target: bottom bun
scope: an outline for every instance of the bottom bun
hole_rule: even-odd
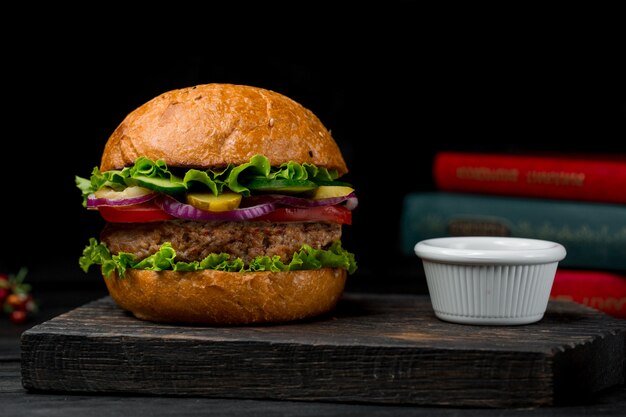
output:
[[[344,288],[347,272],[337,268],[321,268],[323,269],[286,272],[230,272],[207,270],[194,272],[154,271],[128,269],[123,279],[116,275],[105,279],[110,295],[120,307],[131,312],[140,319],[158,322],[200,323],[207,324],[241,324],[291,321],[315,316],[333,309],[341,296]]]

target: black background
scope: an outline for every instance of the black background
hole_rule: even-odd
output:
[[[626,152],[626,91],[624,57],[624,35],[619,22],[608,22],[613,13],[588,14],[586,10],[525,11],[440,10],[436,12],[420,9],[405,1],[339,13],[332,7],[314,3],[300,6],[304,10],[271,19],[256,14],[276,10],[278,5],[200,16],[192,9],[174,19],[152,21],[149,29],[139,28],[132,19],[112,21],[98,33],[105,42],[83,38],[90,23],[85,19],[66,32],[57,27],[41,33],[35,44],[12,48],[5,61],[4,112],[0,254],[0,272],[16,272],[22,265],[30,268],[30,280],[39,286],[101,284],[96,271],[85,277],[76,262],[89,236],[97,236],[103,223],[97,214],[82,209],[79,192],[74,186],[74,175],[87,176],[98,163],[107,137],[130,111],[164,91],[203,83],[224,82],[254,85],[283,93],[312,110],[332,132],[351,170],[346,179],[354,184],[361,202],[350,226],[344,228],[345,246],[356,253],[360,268],[354,278],[386,290],[395,274],[408,281],[412,276],[398,273],[404,267],[417,271],[417,258],[408,260],[398,250],[399,217],[404,193],[434,189],[430,167],[435,152],[443,150],[598,152]],[[232,40],[236,32],[243,40]],[[263,24],[253,25],[256,16]]]

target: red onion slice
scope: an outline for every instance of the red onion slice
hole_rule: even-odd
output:
[[[345,196],[322,199],[317,200],[291,196],[274,194],[262,195],[249,197],[242,199],[242,204],[248,206],[252,206],[264,204],[272,204],[288,206],[292,207],[305,208],[335,205],[344,202],[346,207],[350,210],[354,210],[358,204],[358,200],[355,193],[353,192]]]
[[[211,212],[199,209],[191,205],[183,203],[167,195],[163,195],[156,200],[156,204],[165,212],[179,219],[206,221],[234,221],[249,220],[270,213],[276,209],[275,204],[271,203],[260,204],[244,208],[221,212]]]
[[[103,198],[97,198],[93,193],[88,195],[87,200],[87,208],[96,208],[102,206],[126,206],[138,204],[149,201],[153,199],[158,195],[155,191],[151,193],[132,197],[115,199]]]

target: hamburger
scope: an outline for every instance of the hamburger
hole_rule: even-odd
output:
[[[84,207],[98,212],[106,222],[99,239],[91,238],[79,262],[84,271],[95,265],[100,267],[109,293],[118,305],[141,319],[159,322],[234,324],[283,322],[316,316],[332,310],[341,296],[347,276],[356,270],[355,256],[341,246],[342,226],[350,224],[357,199],[352,186],[338,179],[349,171],[339,148],[330,133],[312,112],[284,95],[268,90],[249,86],[225,84],[207,84],[165,92],[131,112],[114,131],[105,145],[99,167],[94,168],[89,178],[76,177],[76,184],[82,192]]]

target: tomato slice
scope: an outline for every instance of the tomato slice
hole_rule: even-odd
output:
[[[352,219],[352,212],[344,206],[326,206],[307,208],[298,208],[292,207],[278,208],[272,212],[254,219],[252,221],[263,220],[274,222],[325,222],[351,225]]]
[[[323,207],[301,208],[288,207],[282,208],[277,208],[275,211],[251,220],[252,221],[291,222],[324,222],[350,225],[352,220],[352,212],[344,206],[321,206]],[[149,201],[144,203],[127,206],[100,206],[98,209],[102,217],[107,221],[113,223],[138,223],[171,220],[176,218],[165,212],[152,201]]]
[[[165,212],[152,201],[149,201],[144,203],[127,206],[100,206],[98,209],[101,215],[106,221],[114,223],[137,223],[159,221],[170,220],[176,218]]]

